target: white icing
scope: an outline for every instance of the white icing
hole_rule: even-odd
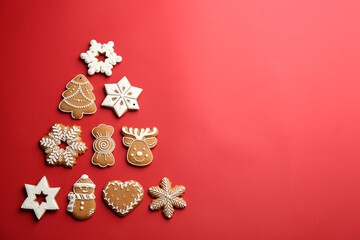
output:
[[[101,105],[101,106],[106,107],[113,108],[117,116],[117,117],[121,117],[128,109],[135,110],[140,109],[137,100],[143,90],[139,88],[131,86],[127,78],[123,77],[117,84],[105,84],[105,88],[107,95]]]
[[[92,200],[95,199],[95,195],[93,193],[89,194],[83,194],[75,193],[75,188],[82,188],[82,187],[94,189],[95,188],[95,184],[91,183],[82,183],[78,181],[83,180],[89,179],[88,175],[84,174],[77,180],[77,181],[73,186],[73,192],[70,192],[68,195],[69,205],[68,203],[67,210],[69,212],[73,212],[74,204],[75,204],[75,200],[82,200],[80,203],[80,205],[84,205],[84,201],[88,200]],[[82,210],[85,208],[82,206],[80,206],[80,210]]]
[[[104,44],[98,43],[97,44],[96,40],[91,40],[90,43],[90,47],[88,51],[84,53],[81,53],[80,58],[84,60],[88,65],[88,74],[91,75],[101,72],[108,76],[112,76],[112,68],[118,63],[122,61],[122,57],[117,55],[114,51],[113,46],[114,48],[114,42],[110,41],[109,42]],[[99,61],[97,57],[98,57],[99,54],[104,54],[106,58],[105,61]]]
[[[128,128],[124,126],[121,131],[124,136],[123,139],[123,143],[126,147],[130,148],[128,150],[127,159],[128,163],[129,163],[136,166],[144,166],[149,165],[152,161],[152,154],[147,154],[143,155],[146,150],[147,149],[145,148],[150,149],[156,146],[157,142],[156,137],[158,134],[158,129],[154,126],[151,131],[150,128],[143,129],[145,128],[137,129],[139,128],[131,128],[133,127]],[[136,146],[132,147],[136,142],[142,142],[142,145],[145,145],[145,147],[141,149],[144,151],[137,151],[135,156],[139,157],[144,156],[144,157],[140,159],[135,157],[133,153],[129,154],[130,149],[131,149],[136,150]],[[150,157],[150,161],[146,164],[140,163],[142,162],[149,157]],[[153,143],[150,145],[145,141],[150,139],[154,139]],[[134,161],[139,163],[140,164],[133,163],[135,162],[129,160],[129,155]]]
[[[86,187],[87,188],[95,188],[95,184],[91,183],[75,183],[73,186],[76,188]]]
[[[62,126],[59,124],[53,124],[52,129],[53,133],[49,133],[48,136],[43,137],[40,141],[40,145],[44,148],[44,150],[47,155],[46,161],[50,165],[63,165],[72,167],[76,163],[76,159],[78,155],[84,152],[87,148],[84,142],[82,142],[80,137],[81,133],[81,129],[77,126],[71,126],[73,127],[66,126]],[[60,148],[59,145],[64,141],[67,145],[64,149]]]
[[[79,178],[84,180],[85,179],[89,179],[88,175],[86,174],[84,174]]]
[[[95,99],[94,95],[94,99],[91,99],[86,96],[83,91],[82,88],[83,85],[89,84],[92,86],[90,82],[89,81],[83,82],[85,83],[80,83],[74,80],[80,75],[78,75],[69,82],[78,85],[77,89],[73,88],[70,92],[75,91],[74,93],[69,96],[65,97],[64,95],[66,91],[64,91],[62,95],[63,99],[59,104],[58,107],[60,111],[67,113],[69,112],[72,113],[72,117],[74,118],[73,115],[73,111],[76,109],[83,109],[88,107],[92,105],[94,105],[95,107],[93,112],[82,112],[82,116],[78,119],[82,119],[83,114],[93,114],[95,113],[97,109],[95,103],[94,104]],[[88,101],[90,102],[84,105],[75,105],[69,102],[68,99],[71,99],[75,97],[80,91],[81,97],[84,99],[75,99],[73,100],[80,103],[83,102]],[[73,110],[65,110],[60,107],[62,102],[66,103],[68,105],[73,108],[75,109]],[[88,88],[84,91],[89,92]],[[68,86],[67,89],[69,89]]]
[[[93,143],[93,148],[95,152],[91,160],[92,164],[95,165],[99,166],[103,168],[108,167],[106,166],[111,166],[115,163],[115,159],[112,153],[116,146],[115,142],[111,137],[114,131],[114,129],[112,126],[103,124],[99,124],[98,127],[93,128],[92,133],[92,134],[95,138],[95,139]],[[99,164],[96,160],[97,159],[99,155],[104,155],[105,161],[108,157],[114,160],[114,162],[110,164],[108,163],[104,166]],[[105,134],[100,134],[98,131],[96,135],[94,132],[99,126],[104,125],[107,127],[110,127],[112,130],[112,132],[106,131]]]
[[[35,187],[35,185],[25,184],[25,188],[27,193],[27,197],[23,203],[21,207],[23,209],[32,209],[34,212],[38,220],[42,217],[46,210],[58,210],[59,208],[55,199],[55,198],[58,193],[60,189],[60,187],[54,188],[50,188],[49,184],[46,177],[44,176],[39,182]],[[36,195],[40,195],[42,193],[45,195],[47,195],[45,199],[46,201],[41,203],[39,206],[39,204],[36,200]]]
[[[113,210],[116,209],[116,212],[121,213],[119,214],[123,215],[128,213],[138,205],[142,200],[143,193],[142,192],[142,188],[139,184],[138,182],[131,180],[129,181],[123,182],[117,181],[109,182],[105,187],[103,190],[104,199],[107,203]],[[122,189],[127,187],[130,186],[137,189],[138,194],[136,194],[136,196],[133,200],[129,205],[123,204],[121,205],[125,208],[120,208],[112,202],[110,198],[107,197],[108,193],[107,192],[110,186],[117,186],[121,188]],[[125,198],[124,194],[122,198]],[[118,200],[118,199],[119,198],[115,199]]]
[[[155,126],[151,131],[150,128],[145,128],[147,129],[141,128],[142,129],[135,128],[135,129],[131,127],[130,128],[124,127],[122,127],[122,133],[126,135],[128,135],[135,138],[137,140],[144,140],[144,139],[157,136],[158,132],[157,128]]]
[[[152,197],[157,199],[153,200],[150,206],[150,210],[156,210],[163,209],[163,213],[166,218],[171,218],[174,212],[174,208],[185,208],[187,204],[185,200],[181,197],[185,191],[185,186],[177,185],[173,188],[171,187],[171,183],[169,179],[165,177],[161,181],[160,186],[149,187],[149,193]]]

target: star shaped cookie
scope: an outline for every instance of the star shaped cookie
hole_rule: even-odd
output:
[[[128,109],[133,110],[138,110],[139,106],[137,100],[143,90],[139,88],[131,86],[127,78],[123,77],[118,83],[114,84],[105,84],[105,88],[107,95],[101,105],[102,107],[112,108],[116,115],[120,117],[128,111]]]
[[[45,175],[39,182],[35,187],[35,185],[25,184],[25,188],[27,193],[27,197],[23,203],[21,207],[23,209],[32,209],[34,212],[38,220],[40,220],[43,215],[46,211],[47,210],[58,210],[59,208],[55,199],[55,198],[58,193],[60,189],[60,187],[54,188],[50,188],[49,184]],[[46,198],[45,196],[46,201],[39,204],[36,200],[36,195],[42,195],[40,194],[47,195]]]
[[[181,197],[185,191],[185,187],[181,185],[177,185],[172,188],[170,180],[165,177],[161,181],[160,186],[154,186],[149,188],[149,193],[151,197],[155,198],[150,205],[150,210],[158,210],[162,208],[164,217],[170,219],[174,212],[174,207],[180,209],[185,208],[187,204],[185,200]]]

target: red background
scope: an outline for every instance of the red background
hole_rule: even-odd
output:
[[[94,239],[102,236],[106,239],[313,239],[360,239],[360,149],[359,145],[360,131],[360,56],[359,1],[306,0],[302,1],[139,1],[19,1],[1,0],[0,5],[0,55],[1,81],[0,96],[2,145],[0,177],[2,190],[1,203],[0,238],[5,239]],[[163,176],[168,176],[173,183],[187,186],[184,198],[189,204],[184,210],[177,210],[171,220],[164,219],[160,212],[150,212],[151,197],[146,194],[142,203],[125,218],[119,218],[106,207],[100,196],[103,186],[110,180],[138,180],[147,192],[150,186],[157,185]],[[91,39],[104,43],[110,40],[115,41],[115,51],[123,57],[123,62],[114,67],[111,78],[100,74],[87,77],[95,89],[97,113],[77,121],[57,109],[66,84],[79,73],[85,74],[88,69],[78,56],[87,50]],[[46,166],[38,142],[55,122],[80,125],[83,130],[83,139],[89,148],[73,169]],[[158,146],[153,150],[154,162],[146,168],[136,168],[127,164],[125,158],[126,149],[121,144],[120,129],[122,125],[159,128]],[[128,112],[119,120],[111,110],[99,107],[105,96],[104,84],[118,82],[125,75],[133,85],[145,89],[138,101],[141,109],[136,112]],[[94,217],[80,223],[66,213],[67,195],[73,184],[85,172],[96,183],[97,207]],[[41,221],[35,221],[32,211],[21,211],[20,207],[25,198],[24,183],[36,184],[45,174],[53,187],[61,187],[57,200],[60,210],[46,212]],[[91,129],[101,123],[109,124],[115,127],[114,139],[118,145],[114,152],[116,163],[111,168],[101,169],[91,165],[92,143]]]

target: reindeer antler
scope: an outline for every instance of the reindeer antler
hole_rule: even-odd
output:
[[[139,129],[137,128],[133,129],[132,127],[129,128],[125,126],[123,128],[122,126],[122,131],[125,135],[129,135],[132,136],[137,140],[142,140],[146,137],[155,136],[153,137],[157,136],[158,132],[157,128],[155,127],[151,128],[153,129],[151,131],[150,128],[142,129],[144,128]]]

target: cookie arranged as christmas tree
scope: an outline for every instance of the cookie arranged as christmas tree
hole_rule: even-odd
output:
[[[84,114],[94,114],[97,110],[96,106],[94,102],[95,100],[95,96],[92,91],[93,87],[86,77],[80,73],[66,85],[66,91],[64,91],[62,95],[63,99],[59,104],[59,108],[62,112],[66,112],[71,113],[72,118],[77,119],[81,119]]]

